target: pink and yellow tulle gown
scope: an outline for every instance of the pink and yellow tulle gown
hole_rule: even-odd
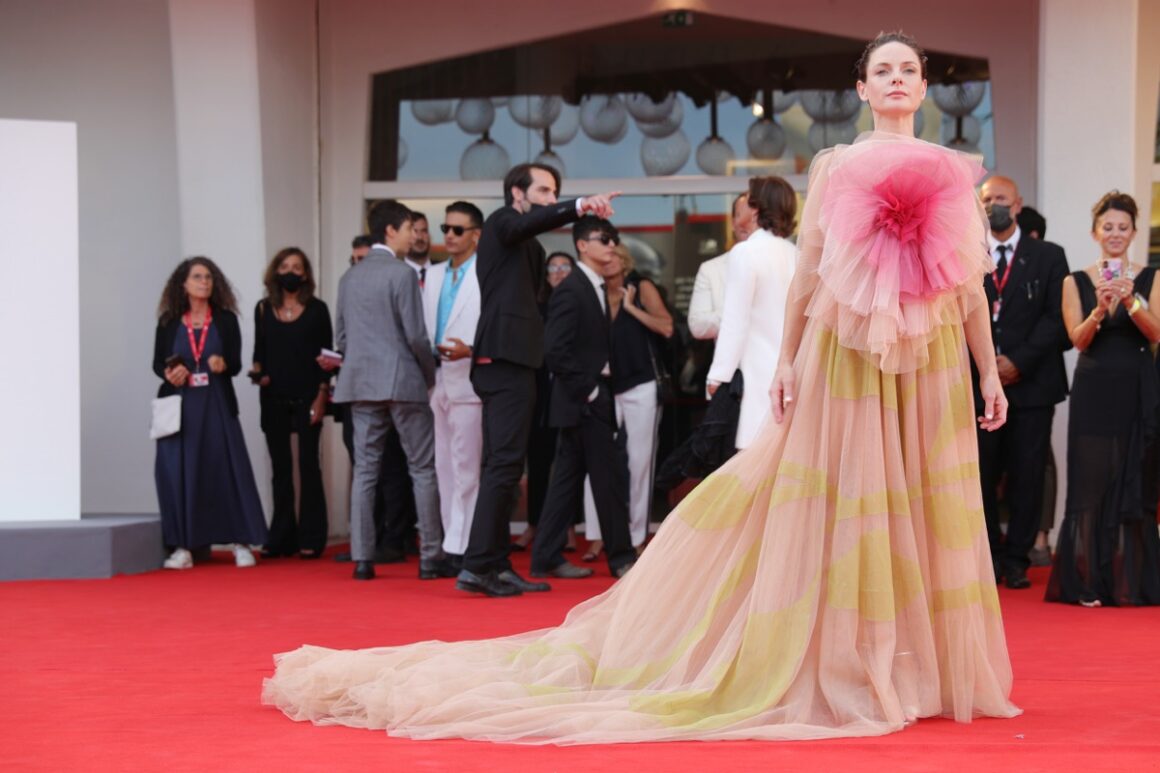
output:
[[[975,305],[985,303],[981,278],[988,267],[983,216],[972,187],[982,171],[976,160],[922,141],[874,133],[815,159],[798,240],[800,255],[791,294],[810,297],[802,342],[794,362],[798,397],[782,425],[770,421],[753,444],[708,478],[671,513],[633,570],[608,591],[572,609],[561,626],[498,639],[346,651],[307,646],[276,656],[276,673],[264,683],[263,700],[297,720],[386,730],[391,736],[567,744],[703,739],[802,739],[885,734],[922,717],[1012,717],[1020,712],[1009,700],[1012,680],[981,503],[971,376],[962,323]]]

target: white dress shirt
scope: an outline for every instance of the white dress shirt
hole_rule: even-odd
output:
[[[1009,247],[1006,257],[1009,269],[1019,242],[1021,237],[1021,230],[1017,224],[1014,232],[1005,242],[999,242],[992,232],[988,231],[987,238],[989,249],[992,259],[992,270],[997,268],[999,257],[998,246],[1005,245]]]
[[[603,312],[607,317],[608,311],[606,303],[605,280],[581,260],[576,263],[577,265],[591,283],[596,294],[599,303]],[[601,375],[607,377],[611,375],[610,364],[606,362],[601,371]],[[591,402],[598,396],[599,390],[599,385],[590,393],[586,402]]]

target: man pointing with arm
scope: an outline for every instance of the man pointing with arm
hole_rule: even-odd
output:
[[[558,202],[560,175],[553,167],[537,164],[519,164],[504,179],[505,206],[487,218],[480,237],[476,268],[480,290],[480,318],[473,346],[471,382],[483,405],[483,456],[479,492],[470,535],[456,587],[460,590],[492,596],[510,596],[529,591],[550,591],[548,583],[531,583],[514,572],[508,559],[510,548],[510,517],[517,501],[535,400],[535,371],[543,362],[543,326],[535,299],[545,262],[545,251],[535,237],[575,221],[584,213],[606,218],[612,214],[611,200],[620,194],[611,193]]]

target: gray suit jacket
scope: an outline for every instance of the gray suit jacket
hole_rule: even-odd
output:
[[[336,346],[345,356],[337,381],[334,398],[336,402],[373,401],[427,402],[428,390],[435,384],[435,360],[425,327],[422,299],[415,272],[388,250],[373,249],[361,262],[351,267],[340,280],[336,313]]]

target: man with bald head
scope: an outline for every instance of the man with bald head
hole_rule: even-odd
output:
[[[1016,182],[998,174],[985,181],[979,193],[989,221],[988,244],[995,268],[983,281],[992,314],[992,331],[999,375],[1010,404],[1006,426],[992,433],[979,430],[980,468],[984,506],[996,577],[1015,590],[1030,587],[1026,569],[1042,516],[1045,466],[1048,456],[1055,405],[1066,399],[1068,388],[1062,353],[1070,344],[1061,316],[1061,290],[1069,267],[1062,247],[1023,235],[1015,219],[1023,206]],[[1005,500],[1010,512],[1005,536],[1000,529],[996,489],[1006,472]],[[982,411],[982,401],[976,385],[976,407]]]

